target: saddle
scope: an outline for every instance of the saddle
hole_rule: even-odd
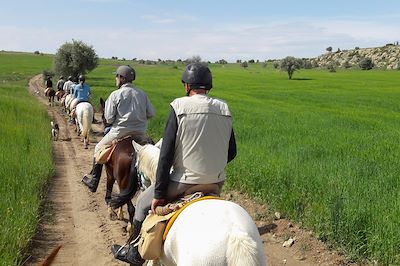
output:
[[[49,87],[47,88],[46,88],[44,92],[45,94],[45,96],[49,96],[51,92],[55,92],[53,91],[55,90],[50,87]]]
[[[142,144],[145,140],[145,136],[141,136],[143,135],[139,133],[132,133],[132,134],[125,136],[125,137],[113,140],[111,144],[105,145],[95,154],[95,160],[97,164],[106,164],[110,159],[113,153],[119,142],[128,138],[137,138],[142,141],[141,142]]]

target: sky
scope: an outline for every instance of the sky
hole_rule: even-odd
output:
[[[203,61],[216,61],[222,59],[232,62],[239,60],[259,60],[278,59],[288,56],[311,58],[325,53],[327,47],[332,46],[333,50],[383,46],[388,43],[400,42],[400,0],[286,0],[282,1],[258,0],[79,0],[62,1],[58,0],[0,0],[0,50],[32,52],[36,51],[55,54],[63,43],[79,40],[93,47],[100,58],[109,58],[113,56],[127,59],[174,60],[200,56]]]

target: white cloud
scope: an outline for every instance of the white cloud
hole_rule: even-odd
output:
[[[165,18],[153,15],[145,15],[140,17],[143,19],[152,22],[152,23],[167,24],[176,22],[176,19],[170,18]]]
[[[313,20],[301,19],[289,21],[277,21],[265,23],[250,24],[210,25],[193,23],[187,28],[179,22],[180,27],[160,27],[156,29],[147,28],[143,30],[131,29],[85,29],[65,31],[52,31],[45,29],[6,27],[0,27],[0,36],[10,36],[10,38],[0,38],[0,50],[29,51],[38,51],[55,53],[59,46],[72,39],[81,40],[93,46],[101,57],[119,56],[129,59],[133,58],[154,59],[185,59],[198,54],[205,60],[215,61],[222,58],[229,61],[256,59],[262,60],[276,58],[282,58],[289,55],[300,57],[315,57],[325,52],[325,48],[329,46],[342,49],[350,49],[356,46],[363,47],[380,46],[390,42],[397,41],[400,34],[400,26],[391,24],[387,25],[376,21],[326,20]],[[177,18],[173,19],[166,16],[144,16],[143,19],[148,19],[160,23],[171,23],[185,19],[195,21],[195,18]]]

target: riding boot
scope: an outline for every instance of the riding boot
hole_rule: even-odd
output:
[[[99,183],[102,171],[103,165],[101,164],[96,164],[94,160],[92,169],[90,173],[86,175],[82,178],[82,182],[88,187],[90,191],[94,193],[97,190]]]
[[[133,229],[133,233],[130,238],[128,243],[127,244],[123,246],[119,245],[112,245],[111,250],[115,258],[122,261],[129,263],[134,266],[142,266],[145,261],[140,255],[139,251],[138,250],[138,246],[133,244],[129,241],[134,240],[139,236],[142,224],[143,223],[136,220],[134,220],[133,223],[134,228]]]

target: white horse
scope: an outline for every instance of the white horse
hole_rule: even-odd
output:
[[[65,97],[64,104],[65,111],[68,115],[70,113],[70,109],[69,108],[71,103],[74,98],[75,97],[71,94],[69,94]]]
[[[166,266],[179,265],[186,266],[215,265],[262,266],[267,265],[267,261],[259,232],[251,217],[242,207],[235,203],[224,200],[213,199],[199,201],[192,204],[182,211],[170,229],[163,246],[162,254],[159,260],[161,264]],[[141,146],[135,142],[133,142],[134,147],[138,155],[138,172],[142,171],[145,176],[151,176],[155,170],[155,162],[158,161],[159,152],[154,145],[148,144]],[[153,265],[158,263],[153,261]]]
[[[92,124],[93,116],[93,108],[91,104],[87,102],[80,102],[76,107],[76,126],[78,134],[82,136],[84,144],[85,149],[89,148],[88,147],[89,141],[89,132],[91,128]]]

